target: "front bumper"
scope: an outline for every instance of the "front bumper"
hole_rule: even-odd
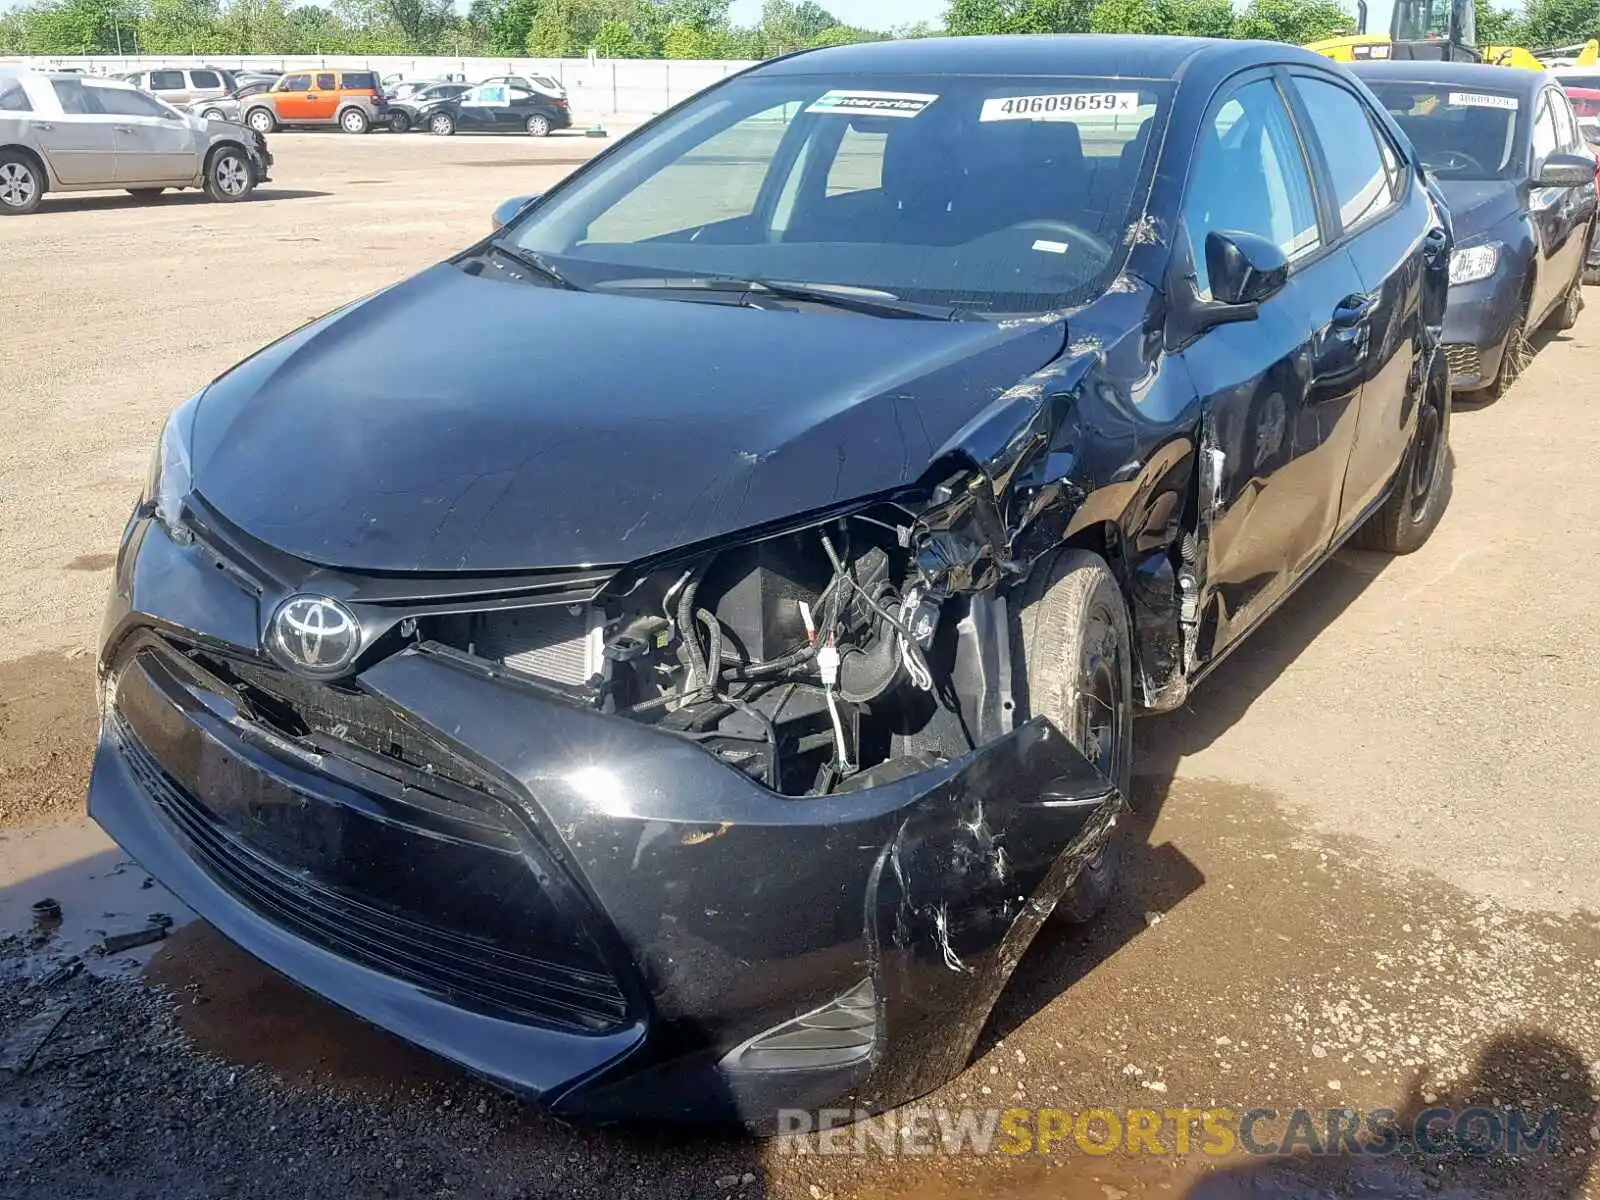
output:
[[[256,651],[260,620],[275,602],[245,587],[198,544],[178,547],[155,522],[134,520],[118,561],[102,656],[103,718],[89,800],[91,814],[150,872],[238,944],[312,990],[506,1088],[572,1116],[733,1121],[770,1131],[780,1108],[890,1107],[928,1091],[961,1069],[1004,981],[1061,894],[1108,835],[1124,802],[1051,724],[1035,720],[959,759],[876,788],[804,801],[779,797],[673,735],[565,703],[452,654],[415,647],[377,662],[345,692],[286,676]],[[249,678],[281,692],[281,705],[252,703],[236,685]]]
[[[1508,250],[1503,250],[1495,273],[1486,279],[1450,286],[1444,324],[1443,345],[1450,366],[1452,391],[1472,391],[1490,386],[1498,377],[1501,362],[1518,308],[1525,271],[1513,268]]]

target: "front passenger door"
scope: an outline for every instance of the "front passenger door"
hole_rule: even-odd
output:
[[[130,90],[90,86],[101,110],[120,119],[112,126],[116,151],[116,182],[129,185],[172,184],[191,180],[199,171],[193,133],[179,115],[143,93]]]
[[[1200,658],[1215,658],[1274,606],[1330,543],[1359,395],[1359,331],[1338,322],[1339,301],[1360,289],[1354,265],[1343,249],[1328,245],[1308,164],[1276,75],[1261,70],[1223,92],[1214,104],[1201,132],[1184,206],[1183,226],[1193,262],[1189,277],[1171,282],[1172,289],[1191,287],[1202,301],[1212,300],[1203,249],[1208,232],[1236,230],[1256,234],[1275,243],[1290,261],[1290,277],[1282,290],[1262,303],[1255,319],[1209,327],[1181,352],[1202,404],[1200,512],[1204,574],[1201,590]]]

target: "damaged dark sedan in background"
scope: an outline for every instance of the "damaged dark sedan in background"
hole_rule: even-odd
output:
[[[913,41],[810,52],[763,64],[699,95],[620,142],[456,258],[299,329],[227,372],[174,412],[121,547],[101,652],[102,726],[89,807],[123,847],[229,937],[302,984],[496,1083],[572,1117],[732,1120],[769,1130],[780,1107],[890,1107],[931,1089],[963,1067],[1001,987],[1047,918],[1089,919],[1114,885],[1132,775],[1134,712],[1168,710],[1347,537],[1402,554],[1426,540],[1448,500],[1448,383],[1439,346],[1451,237],[1390,117],[1336,64],[1284,46],[1175,39],[1053,37]]]

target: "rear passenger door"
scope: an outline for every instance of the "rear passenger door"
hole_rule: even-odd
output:
[[[1353,260],[1360,282],[1343,309],[1364,351],[1357,361],[1360,398],[1335,535],[1348,531],[1384,493],[1401,461],[1413,427],[1413,407],[1420,382],[1411,376],[1423,353],[1422,286],[1430,252],[1429,234],[1437,225],[1431,205],[1365,99],[1351,86],[1327,73],[1297,68],[1292,71],[1292,88],[1329,204],[1325,216]]]
[[[339,98],[339,78],[336,72],[318,72],[313,76],[311,88],[304,97],[305,113],[305,120],[318,123],[331,122],[335,119]]]
[[[1236,78],[1214,98],[1195,151],[1182,220],[1192,259],[1190,277],[1170,285],[1193,287],[1203,301],[1211,299],[1204,245],[1208,232],[1233,230],[1257,234],[1275,243],[1290,261],[1287,286],[1261,304],[1256,319],[1211,327],[1181,353],[1202,403],[1201,514],[1205,562],[1200,655],[1217,656],[1267,612],[1326,550],[1337,519],[1340,491],[1355,427],[1364,331],[1343,306],[1362,286],[1345,248],[1330,243],[1311,169],[1284,93],[1287,77],[1267,68]]]
[[[56,78],[50,82],[61,109],[60,115],[38,113],[32,128],[53,173],[64,185],[111,185],[115,182],[115,149],[113,127],[116,119],[101,112],[79,79]]]

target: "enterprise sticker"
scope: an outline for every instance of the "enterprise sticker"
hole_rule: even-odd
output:
[[[930,104],[938,98],[937,94],[911,93],[834,89],[826,92],[811,103],[805,111],[816,113],[834,113],[850,115],[871,115],[910,118],[918,115]]]
[[[1071,120],[1088,113],[1128,114],[1136,112],[1139,106],[1139,92],[1076,93],[989,98],[983,102],[979,117],[980,123],[1012,120]]]
[[[1517,98],[1498,95],[1466,92],[1450,92],[1447,98],[1447,103],[1452,106],[1491,108],[1515,111],[1519,106]]]

